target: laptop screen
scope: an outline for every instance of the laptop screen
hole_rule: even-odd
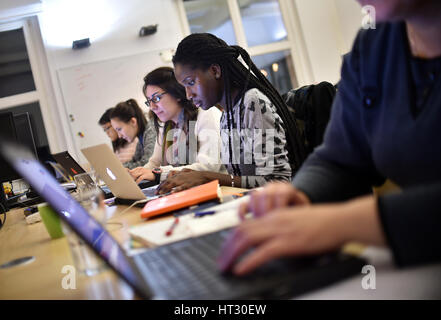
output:
[[[32,186],[58,213],[63,220],[98,253],[116,271],[135,288],[137,287],[137,278],[126,255],[118,243],[105,229],[102,225],[98,222],[74,199],[69,195],[38,161],[27,157],[23,157],[21,153],[5,155],[6,151],[13,151],[13,148],[6,150],[2,148],[3,154],[20,175],[28,181]]]

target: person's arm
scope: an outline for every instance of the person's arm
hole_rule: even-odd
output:
[[[195,162],[187,165],[179,166],[165,166],[161,167],[162,170],[161,181],[165,179],[170,171],[180,171],[184,169],[188,169],[198,171],[204,171],[226,173],[226,171],[220,160],[220,148],[221,144],[220,137],[220,119],[221,113],[218,109],[213,107],[206,111],[200,111],[195,124],[194,131],[197,143],[193,145],[198,147]]]
[[[285,256],[305,256],[318,254],[339,249],[346,243],[354,241],[371,245],[382,246],[386,244],[384,234],[378,214],[376,199],[372,196],[366,196],[349,201],[336,204],[326,204],[290,207],[281,208],[259,218],[244,221],[231,233],[225,242],[218,260],[219,268],[224,271],[231,269],[234,274],[241,275],[248,273],[268,261]],[[253,246],[254,250],[242,259],[239,258]]]
[[[441,182],[437,182],[430,184],[408,188],[399,193],[380,196],[378,200],[379,214],[389,244],[393,252],[395,261],[398,266],[405,266],[423,263],[428,263],[441,260]]]
[[[162,143],[162,140],[158,140],[156,137],[153,153],[149,160],[143,167],[143,168],[148,169],[150,170],[161,166],[162,160],[162,146],[159,141]],[[163,128],[159,128],[159,139],[161,139],[163,131]]]
[[[157,194],[163,194],[167,193],[171,191],[176,192],[207,183],[214,180],[219,180],[219,184],[222,186],[232,186],[240,188],[241,186],[241,181],[240,177],[234,177],[233,175],[233,180],[230,175],[216,172],[211,172],[188,170],[183,170],[176,173],[171,177],[168,178],[161,183]],[[232,181],[234,180],[234,184]]]
[[[245,188],[253,188],[262,186],[271,181],[289,181],[292,175],[292,171],[289,162],[288,153],[286,147],[286,138],[285,133],[280,123],[281,119],[276,112],[275,108],[266,97],[256,90],[253,90],[245,96],[244,109],[241,138],[241,148],[243,148],[244,157],[241,168],[245,168],[252,158],[253,165],[249,166],[253,172],[241,172],[241,186]]]

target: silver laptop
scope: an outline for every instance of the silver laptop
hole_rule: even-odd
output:
[[[136,183],[130,174],[107,144],[98,145],[82,149],[81,150],[89,162],[101,179],[105,182],[108,187],[117,198],[131,200],[145,200],[154,197],[156,189],[154,180],[143,185],[148,188],[141,190],[140,186]]]

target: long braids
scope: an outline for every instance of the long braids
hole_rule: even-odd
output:
[[[240,176],[240,172],[239,167],[234,165],[232,159],[232,149],[231,134],[235,126],[233,112],[233,107],[237,100],[233,104],[232,97],[232,89],[238,89],[241,96],[239,113],[242,118],[245,92],[249,89],[256,88],[266,95],[274,105],[278,114],[282,120],[282,126],[286,134],[288,155],[293,174],[298,170],[306,157],[306,153],[293,115],[288,109],[280,95],[274,87],[260,71],[252,61],[248,53],[244,49],[239,46],[229,46],[221,39],[209,33],[196,33],[188,36],[180,42],[173,58],[173,63],[176,64],[188,65],[194,68],[208,69],[212,64],[217,64],[220,66],[224,81],[224,87],[226,99],[226,108],[227,124],[230,130],[229,140],[230,162],[232,165],[234,175]],[[241,56],[246,66],[237,58]]]

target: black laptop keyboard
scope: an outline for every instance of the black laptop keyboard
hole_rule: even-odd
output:
[[[161,290],[165,292],[168,298],[177,298],[196,296],[203,297],[204,295],[211,296],[214,294],[221,295],[229,290],[228,284],[219,273],[216,263],[220,245],[228,234],[228,230],[224,230],[226,231],[213,233],[202,237],[190,239],[193,241],[183,241],[164,246],[159,247],[153,250],[149,250],[142,254],[142,260],[153,274]]]
[[[140,256],[153,282],[148,284],[154,287],[154,292],[167,299],[220,299],[282,297],[290,297],[325,285],[360,272],[361,268],[366,262],[362,259],[334,253],[316,257],[288,258],[274,260],[257,269],[249,275],[242,277],[221,274],[216,263],[220,248],[231,229],[221,231],[155,248],[144,252]]]

